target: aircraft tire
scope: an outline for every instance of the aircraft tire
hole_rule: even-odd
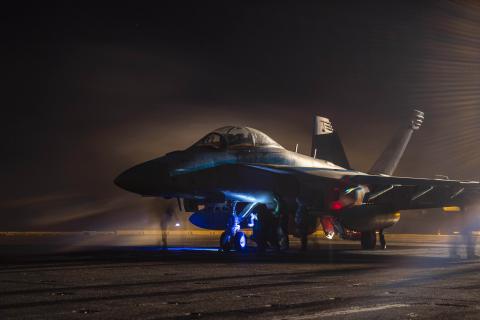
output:
[[[239,231],[235,234],[234,239],[234,246],[236,251],[242,252],[246,251],[247,247],[247,238],[244,232]]]
[[[220,248],[225,252],[226,252],[230,251],[232,246],[230,241],[228,241],[226,232],[222,232],[220,239]]]
[[[369,231],[365,232],[361,232],[361,245],[362,249],[367,250],[371,250],[375,249],[376,243],[376,232],[374,231]]]

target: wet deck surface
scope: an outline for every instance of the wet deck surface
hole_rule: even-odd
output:
[[[177,242],[177,249],[165,252],[158,247],[149,245],[84,245],[71,250],[59,249],[62,237],[54,239],[20,239],[13,237],[0,239],[2,254],[0,274],[0,319],[7,319],[211,319],[323,319],[441,319],[480,318],[480,262],[475,260],[449,259],[448,255],[451,239],[440,237],[388,236],[389,248],[384,251],[365,251],[358,249],[358,243],[318,240],[307,253],[297,252],[298,243],[294,242],[291,252],[280,255],[272,253],[259,257],[253,252],[246,254],[226,254],[210,250],[195,249],[216,244],[212,239],[184,240]]]

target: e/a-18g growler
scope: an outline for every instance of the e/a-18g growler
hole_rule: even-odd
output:
[[[189,221],[200,227],[210,229],[225,229],[219,245],[225,250],[232,248],[242,250],[246,248],[246,238],[241,229],[251,227],[255,222],[256,208],[262,205],[270,207],[281,204],[292,217],[299,203],[305,207],[311,222],[308,229],[312,233],[317,227],[317,220],[321,223],[327,237],[331,238],[335,234],[346,239],[359,238],[364,249],[373,249],[376,245],[376,230],[382,235],[383,230],[395,224],[400,219],[400,210],[432,208],[451,206],[460,207],[467,205],[480,189],[477,181],[460,181],[445,179],[430,179],[392,176],[414,131],[419,129],[424,119],[424,113],[416,109],[406,125],[402,126],[368,173],[359,172],[351,168],[338,135],[328,118],[316,116],[314,120],[311,152],[310,156],[287,150],[264,133],[251,127],[228,126],[214,130],[185,150],[171,152],[161,157],[137,165],[125,171],[115,179],[115,183],[123,189],[145,196],[183,199],[184,209],[193,213]],[[291,226],[288,232],[292,234],[295,228]]]

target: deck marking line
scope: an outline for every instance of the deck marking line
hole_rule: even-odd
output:
[[[369,307],[354,307],[347,309],[327,312],[325,311],[311,314],[295,316],[287,317],[281,317],[282,319],[297,320],[304,320],[315,319],[334,316],[354,314],[355,313],[367,312],[376,311],[394,308],[408,307],[411,305],[405,304],[391,304],[387,305],[381,305]],[[276,319],[278,318],[273,318]]]

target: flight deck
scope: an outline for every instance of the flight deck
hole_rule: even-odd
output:
[[[431,235],[399,235],[387,234],[388,250],[361,250],[356,242],[311,238],[309,251],[301,252],[297,241],[293,239],[291,251],[281,254],[269,251],[264,255],[257,255],[254,247],[247,253],[222,253],[217,250],[218,235],[205,233],[195,235],[178,233],[170,235],[168,251],[156,244],[158,234],[146,232],[84,232],[80,233],[1,233],[0,238],[2,257],[0,273],[0,318],[5,319],[136,319],[254,319],[440,319],[463,318],[478,319],[480,315],[480,261],[465,259],[465,253],[455,236]],[[451,246],[459,245],[460,260],[449,258]]]

